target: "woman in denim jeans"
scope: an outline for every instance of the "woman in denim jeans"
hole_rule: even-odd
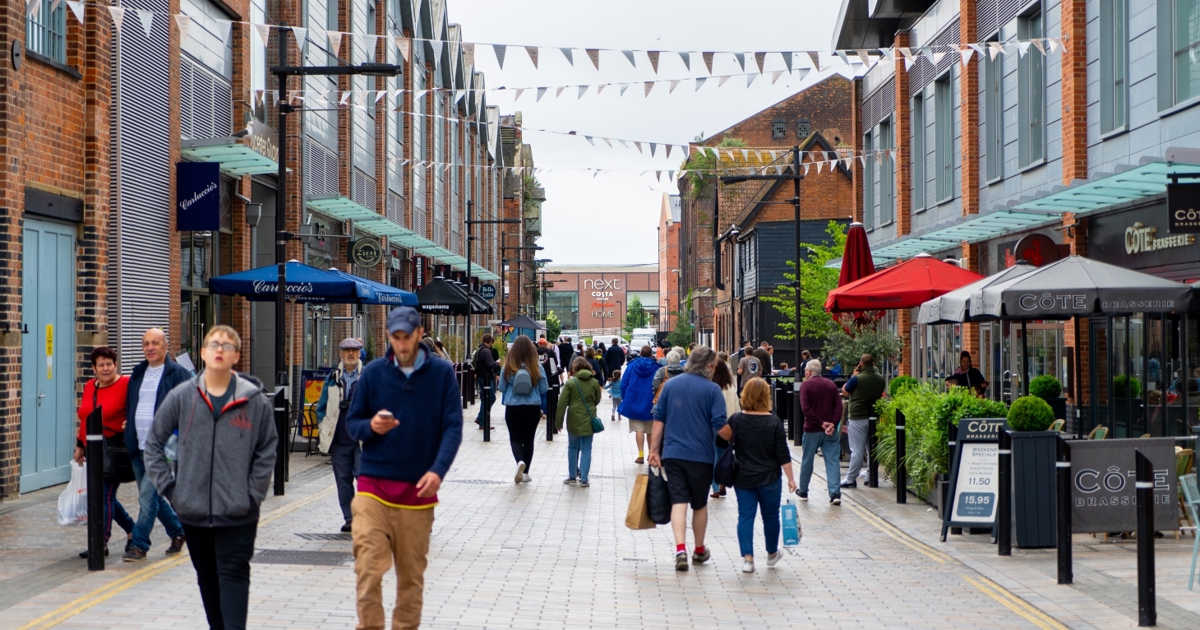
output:
[[[768,555],[767,566],[774,567],[783,556],[778,550],[780,534],[780,507],[782,487],[781,468],[786,477],[790,493],[796,488],[792,470],[790,453],[782,420],[771,412],[771,387],[764,379],[756,377],[746,382],[740,398],[742,411],[730,417],[729,423],[718,432],[717,447],[728,447],[731,443],[740,465],[734,486],[738,504],[739,519],[737,529],[740,551],[744,559],[743,573],[754,572],[753,532],[756,512],[761,508]]]

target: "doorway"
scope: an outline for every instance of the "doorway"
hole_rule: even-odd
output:
[[[75,399],[75,245],[76,231],[74,226],[28,218],[24,220],[22,275],[23,302],[22,343],[21,474],[18,491],[24,493],[66,482],[70,477],[70,462],[75,443],[76,428]]]

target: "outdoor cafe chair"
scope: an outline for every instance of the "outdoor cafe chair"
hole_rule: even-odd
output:
[[[1181,449],[1176,451],[1176,474],[1181,479],[1190,474],[1194,461],[1194,449]],[[1197,531],[1194,528],[1197,524],[1194,518],[1189,525],[1194,527],[1187,527],[1189,511],[1186,504],[1184,495],[1181,490],[1178,498],[1180,510],[1179,522],[1182,526],[1176,532],[1176,539],[1180,539],[1180,531],[1192,531],[1194,539],[1197,535]]]
[[[1197,487],[1197,474],[1190,474],[1180,477],[1181,502],[1186,498],[1186,504],[1193,526],[1187,528],[1193,532],[1194,542],[1188,589],[1192,591],[1195,578],[1197,556],[1200,552],[1200,536],[1196,536],[1196,523],[1200,521],[1198,513],[1200,509],[1200,491]]]
[[[1092,440],[1096,440],[1105,439],[1107,435],[1108,429],[1103,425],[1097,425],[1088,435],[1087,439]]]
[[[1061,432],[1065,424],[1065,419],[1056,419],[1048,429],[1050,431]]]

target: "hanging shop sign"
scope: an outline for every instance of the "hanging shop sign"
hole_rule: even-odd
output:
[[[1005,418],[975,418],[961,420],[958,427],[957,443],[952,464],[950,492],[947,501],[949,508],[943,510],[944,516],[941,539],[945,542],[948,529],[952,527],[994,527],[997,513],[998,485],[998,433],[1007,428]]]
[[[1200,233],[1200,183],[1191,183],[1187,184],[1167,184],[1168,230],[1171,234],[1193,234]]]
[[[495,285],[488,283],[482,285],[479,289],[479,294],[485,299],[491,301],[496,297],[497,291]]]
[[[1136,438],[1131,439],[1081,440],[1071,441],[1071,495],[1072,515],[1071,528],[1074,533],[1128,532],[1137,530],[1135,475],[1135,450],[1139,450],[1150,459],[1153,467],[1154,479],[1153,495],[1155,504],[1153,529],[1157,531],[1172,531],[1178,529],[1178,482],[1175,473],[1175,441],[1171,438]]]
[[[177,166],[176,179],[176,231],[215,231],[220,229],[220,162],[178,162]]]
[[[1200,259],[1200,248],[1197,244],[1195,234],[1171,229],[1173,212],[1169,211],[1168,204],[1161,204],[1089,218],[1087,256],[1091,258],[1133,269],[1140,269],[1173,265],[1194,264]]]
[[[349,249],[350,262],[361,267],[370,268],[377,266],[382,262],[383,256],[383,249],[379,239],[372,237],[366,237],[355,240]]]
[[[248,134],[241,138],[241,142],[252,150],[277,163],[279,162],[279,151],[276,130],[269,126],[252,118],[246,128]]]
[[[418,289],[424,287],[427,281],[427,260],[425,256],[413,256],[413,288]]]
[[[1038,233],[1033,233],[1022,237],[1017,243],[1014,249],[1015,260],[1024,260],[1032,266],[1039,267],[1055,262],[1061,258],[1058,245],[1048,236]]]

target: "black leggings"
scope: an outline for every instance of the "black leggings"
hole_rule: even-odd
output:
[[[530,471],[534,448],[535,435],[540,423],[541,415],[540,405],[518,405],[505,407],[505,420],[509,433],[511,447],[515,461],[526,463],[526,472]]]
[[[254,553],[254,547],[258,522],[231,527],[199,527],[184,525],[187,544],[195,570],[208,623],[212,630],[241,630],[246,628],[250,582],[250,560]]]

